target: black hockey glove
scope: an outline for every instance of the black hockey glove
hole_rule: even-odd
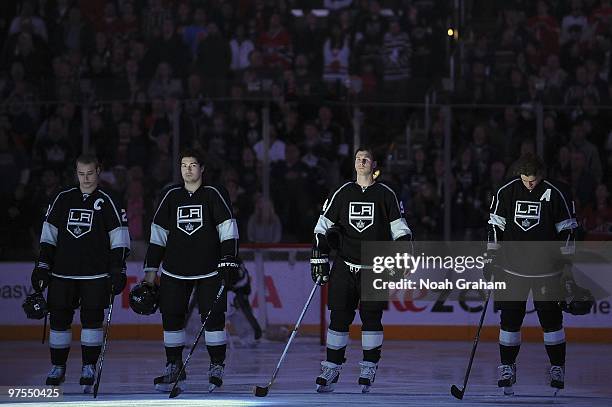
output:
[[[32,273],[31,277],[31,281],[33,289],[37,292],[41,292],[48,286],[50,279],[50,274],[48,269],[39,267],[37,264]]]
[[[114,295],[118,295],[122,293],[126,285],[127,280],[126,276],[125,269],[121,268],[111,268],[109,271],[109,276],[110,288]]]
[[[573,277],[567,278],[565,275],[562,279],[562,281],[564,292],[564,299],[558,303],[562,311],[575,315],[583,315],[588,314],[591,310],[595,301],[595,300],[592,294],[588,289],[581,287],[574,281]]]
[[[239,272],[240,265],[240,261],[237,257],[230,255],[225,255],[219,260],[217,268],[218,273],[222,280],[227,282],[236,280],[236,276]]]
[[[483,269],[483,275],[486,281],[491,281],[493,276],[500,270],[500,266],[497,254],[495,251],[490,250],[486,252]]]
[[[327,254],[323,254],[318,248],[314,247],[312,250],[310,262],[311,268],[311,276],[314,282],[319,285],[323,285],[327,283],[329,279],[330,272],[330,268],[329,259]]]

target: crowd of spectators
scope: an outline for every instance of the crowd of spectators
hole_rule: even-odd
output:
[[[0,3],[0,190],[1,258],[32,258],[48,201],[63,186],[74,183],[74,158],[85,149],[96,153],[103,165],[102,182],[124,197],[133,240],[147,240],[150,220],[160,192],[173,181],[173,139],[206,152],[206,183],[222,184],[229,192],[243,241],[308,241],[326,193],[352,176],[353,103],[369,102],[361,108],[361,139],[380,148],[383,158],[415,109],[374,106],[372,102],[399,102],[421,99],[424,90],[436,85],[448,71],[446,27],[453,14],[452,3],[423,0],[246,0],[234,1],[220,0],[20,0]],[[612,165],[610,51],[612,6],[609,1],[515,1],[478,7],[468,0],[468,18],[463,29],[464,61],[450,102],[472,107],[453,109],[452,197],[453,229],[455,238],[480,239],[491,193],[511,171],[518,157],[536,149],[535,105],[544,104],[545,159],[551,176],[572,184],[585,229],[608,233],[612,219],[609,196]],[[403,200],[409,223],[419,239],[439,239],[442,235],[443,114],[437,112],[423,141],[411,147],[410,165],[398,172],[382,174]],[[262,196],[263,106],[270,111],[270,200]]]

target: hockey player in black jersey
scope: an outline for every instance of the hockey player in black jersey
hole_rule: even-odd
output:
[[[493,273],[493,279],[506,282],[507,289],[495,293],[495,308],[501,310],[500,321],[499,344],[501,361],[498,386],[503,387],[505,394],[513,394],[512,386],[516,381],[516,362],[521,342],[521,328],[526,309],[526,301],[531,291],[540,323],[544,332],[544,343],[550,362],[550,385],[557,391],[564,387],[565,358],[566,346],[562,312],[557,300],[562,294],[563,280],[571,277],[571,260],[575,250],[574,236],[577,225],[573,200],[566,186],[543,178],[544,166],[538,157],[526,156],[519,164],[518,171],[520,175],[510,180],[497,191],[492,200],[489,221],[488,255],[493,258],[491,265],[485,270],[486,274]]]
[[[47,300],[50,316],[50,333],[49,340],[52,368],[46,380],[46,385],[59,385],[65,380],[66,364],[72,339],[71,326],[75,309],[80,307],[82,363],[82,372],[80,383],[86,393],[93,387],[96,363],[100,353],[103,340],[103,329],[104,309],[108,307],[111,290],[114,295],[120,294],[126,285],[125,262],[130,250],[130,241],[126,213],[119,201],[109,192],[98,186],[100,167],[96,158],[88,155],[81,155],[75,162],[79,185],[59,192],[50,204],[43,224],[40,241],[40,253],[31,277],[33,289],[43,291],[48,285],[48,296]]]
[[[154,379],[155,389],[169,392],[182,367],[182,353],[185,342],[185,324],[189,300],[194,287],[200,314],[203,319],[211,308],[222,283],[228,273],[235,273],[238,267],[238,230],[227,193],[223,188],[203,185],[203,162],[198,152],[192,150],[181,153],[181,173],[185,184],[170,188],[163,197],[155,213],[151,227],[151,235],[144,266],[145,282],[154,284],[157,271],[160,270],[160,309],[162,316],[167,363],[165,373]],[[222,385],[226,347],[225,315],[227,298],[225,292],[212,310],[205,327],[205,341],[210,358],[209,377],[209,392]],[[184,372],[178,383],[181,389],[187,376]]]
[[[358,382],[362,387],[362,392],[367,392],[374,381],[383,341],[382,313],[385,306],[384,302],[360,301],[361,289],[360,277],[362,270],[372,269],[372,265],[362,263],[361,258],[361,242],[376,241],[411,240],[413,235],[403,216],[402,206],[391,188],[381,182],[376,182],[373,175],[376,169],[376,163],[371,149],[361,148],[356,152],[355,161],[356,181],[347,182],[331,194],[324,204],[318,221],[314,230],[314,240],[311,258],[311,272],[313,280],[322,285],[329,281],[328,307],[331,311],[330,322],[327,333],[327,358],[322,363],[322,373],[316,378],[317,392],[326,392],[333,391],[334,385],[338,380],[341,368],[344,361],[350,326],[355,316],[355,309],[359,308],[362,325],[362,337],[363,359],[360,363],[361,371]],[[331,247],[337,250],[337,256],[330,273],[329,255]]]

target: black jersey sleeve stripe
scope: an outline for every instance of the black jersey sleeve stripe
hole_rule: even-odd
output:
[[[110,202],[117,218],[118,224],[121,225],[122,225],[122,221],[114,201],[113,200],[108,194],[103,191],[99,189],[99,192],[105,196]]]
[[[499,196],[502,190],[521,179],[517,178],[510,181],[498,189],[495,199],[496,203],[495,205],[495,209],[493,212],[493,214],[497,214],[497,213],[499,206],[500,201]]]
[[[230,207],[225,200],[219,190],[214,187],[210,186],[205,186],[205,188],[209,188],[215,191],[221,200],[222,204],[223,203],[227,210],[230,218],[233,218],[233,214],[231,209],[230,208]]]
[[[61,196],[66,193],[73,191],[77,189],[78,188],[75,187],[59,192],[55,198],[53,202],[50,206],[45,217],[45,220],[48,220],[50,214],[51,214],[56,203],[60,197]]]
[[[548,185],[550,186],[560,195],[568,214],[568,220],[573,220],[574,216],[571,210],[570,212],[569,206],[566,199],[564,194],[555,186],[551,183],[549,181],[545,180],[544,182]]]
[[[379,182],[380,185],[384,187],[391,192],[396,203],[398,212],[399,213],[401,214],[402,211],[398,200],[396,195],[394,191],[390,187],[383,183],[381,183]]]
[[[352,184],[354,182],[347,182],[339,188],[336,191],[332,196],[327,205],[325,209],[322,214],[322,215],[326,215],[329,210],[332,206],[334,200],[337,194],[348,185]]]
[[[155,213],[153,217],[153,220],[155,220],[159,211],[163,204],[166,199],[171,192],[183,188],[181,187],[175,187],[168,190],[160,202]]]

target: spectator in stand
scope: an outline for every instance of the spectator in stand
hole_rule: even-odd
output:
[[[212,22],[207,25],[207,36],[198,44],[195,65],[202,78],[205,92],[212,97],[221,97],[226,96],[226,89],[228,89],[227,78],[230,68],[231,60],[232,56],[229,42],[223,37],[216,23]]]
[[[233,36],[230,42],[231,54],[232,55],[230,68],[233,72],[241,71],[249,67],[250,64],[249,57],[251,53],[254,49],[254,45],[252,41],[246,37],[245,27],[243,24],[239,24],[236,28]]]
[[[610,199],[610,192],[605,184],[600,184],[596,187],[595,194],[595,202],[584,209],[581,214],[582,221],[580,222],[587,234],[586,240],[596,240],[601,239],[606,240],[610,240],[612,236],[612,203]]]
[[[182,77],[186,74],[191,61],[191,56],[187,47],[176,32],[175,23],[171,17],[163,21],[162,26],[161,35],[157,37],[152,38],[149,43],[149,48],[145,57],[146,62],[152,66],[157,66],[162,62],[168,63],[177,76]]]
[[[584,154],[586,168],[593,178],[596,184],[601,181],[603,173],[602,166],[598,150],[586,137],[583,120],[580,120],[572,124],[571,129],[571,137],[570,142],[568,145],[571,152],[580,151]]]
[[[339,25],[335,24],[331,27],[330,34],[326,39],[323,45],[323,80],[327,85],[329,90],[334,94],[338,94],[340,89],[348,79],[350,51],[348,37],[343,34]]]
[[[540,44],[544,59],[552,55],[558,54],[559,48],[559,37],[560,31],[559,24],[556,18],[549,14],[549,4],[544,0],[538,0],[536,6],[536,15],[528,19],[527,26],[534,39]]]
[[[291,66],[293,58],[293,49],[290,35],[287,30],[283,27],[280,14],[276,13],[272,13],[269,19],[268,30],[262,33],[259,37],[257,45],[263,52],[263,59],[266,66],[283,70]]]
[[[306,15],[303,24],[296,24],[294,33],[292,35],[294,47],[294,51],[296,55],[303,54],[311,63],[312,68],[317,75],[321,75],[323,67],[323,57],[322,53],[325,34],[318,23],[318,19],[311,10]]]
[[[571,40],[572,36],[571,30],[578,28],[584,38],[588,31],[589,26],[587,18],[584,14],[583,9],[583,5],[581,0],[571,0],[571,9],[570,14],[565,15],[562,19],[561,26],[561,34],[560,41],[562,45]]]
[[[285,144],[282,140],[278,139],[277,129],[271,125],[269,128],[269,140],[268,159],[270,163],[272,163],[286,159],[285,158]],[[263,162],[264,160],[264,140],[262,139],[253,145],[253,150],[255,153],[258,161]]]
[[[570,184],[576,205],[576,212],[579,213],[584,208],[594,203],[594,195],[597,183],[596,183],[592,174],[587,167],[587,160],[585,154],[582,150],[573,150],[571,153],[571,165]]]
[[[147,0],[147,6],[143,13],[142,31],[146,39],[149,39],[159,37],[162,31],[163,22],[168,19],[172,18],[172,14],[170,10],[164,7],[162,0]]]
[[[280,242],[282,234],[282,226],[280,220],[275,211],[272,202],[262,196],[258,196],[256,200],[254,213],[249,217],[248,224],[248,241],[258,243],[276,243]]]
[[[383,40],[383,73],[385,94],[392,95],[401,98],[405,98],[405,93],[410,89],[407,89],[407,81],[411,76],[411,66],[412,48],[409,35],[401,29],[400,22],[396,19],[392,19],[389,25],[389,29],[385,34]]]
[[[172,95],[180,95],[182,92],[181,80],[174,76],[171,65],[164,61],[157,66],[155,74],[149,85],[147,93],[150,99],[163,98]]]

